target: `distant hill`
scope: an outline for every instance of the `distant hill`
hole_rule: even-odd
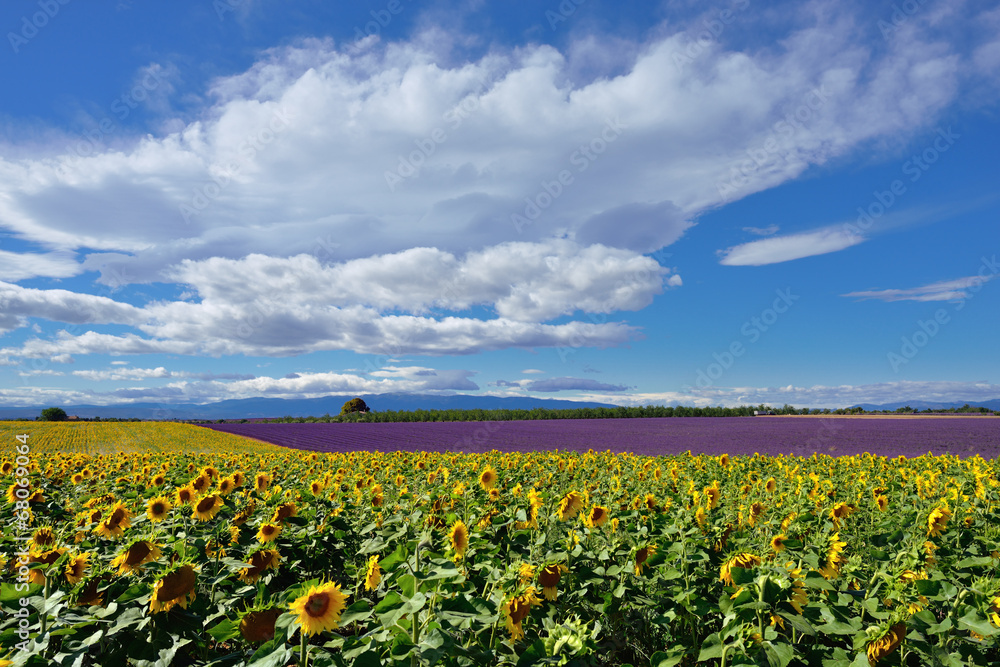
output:
[[[187,419],[229,419],[291,416],[295,417],[320,416],[327,413],[337,415],[346,401],[358,396],[374,411],[384,411],[454,409],[530,409],[534,408],[557,409],[592,407],[617,407],[612,404],[526,397],[496,397],[459,394],[451,395],[431,395],[390,393],[373,395],[339,395],[310,399],[253,398],[229,400],[205,404],[172,404],[138,403],[116,406],[75,405],[61,406],[68,414],[82,417],[158,419],[166,420]],[[0,408],[0,418],[9,419],[21,418],[34,420],[46,406]]]
[[[893,411],[899,408],[909,406],[914,409],[922,411],[926,409],[937,410],[960,408],[967,404],[973,407],[985,407],[994,411],[1000,411],[1000,398],[983,401],[968,401],[948,403],[916,401],[912,401],[884,404],[859,404],[857,406],[869,411],[882,410],[888,410]]]

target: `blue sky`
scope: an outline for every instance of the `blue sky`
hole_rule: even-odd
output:
[[[292,397],[392,392],[518,395],[635,404],[845,406],[863,402],[983,400],[1000,397],[998,282],[1000,6],[986,2],[649,3],[587,0],[486,2],[206,0],[170,3],[16,0],[0,7],[0,253],[0,406],[204,402],[253,396]]]

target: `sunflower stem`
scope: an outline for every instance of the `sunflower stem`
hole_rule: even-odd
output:
[[[308,663],[308,643],[305,631],[300,629],[300,667],[307,667]]]

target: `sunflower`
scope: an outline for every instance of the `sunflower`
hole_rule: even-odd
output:
[[[468,529],[463,521],[457,520],[452,526],[449,532],[448,536],[451,548],[456,552],[456,556],[460,558],[464,555],[469,543],[469,536]]]
[[[147,504],[146,515],[151,522],[159,522],[164,520],[172,508],[172,505],[166,497],[161,496],[151,499]]]
[[[51,527],[42,527],[35,531],[30,542],[38,549],[40,549],[54,545],[56,540],[55,533]]]
[[[260,549],[251,553],[247,561],[251,567],[242,569],[239,574],[239,579],[247,583],[253,583],[257,582],[267,569],[272,569],[277,570],[280,563],[280,553],[275,549]]]
[[[209,488],[211,481],[210,477],[204,474],[202,474],[190,481],[189,485],[194,491],[200,494]]]
[[[176,494],[177,503],[180,505],[188,505],[195,501],[198,495],[194,488],[189,485],[177,489]]]
[[[506,617],[506,626],[511,635],[511,640],[516,640],[524,636],[522,625],[523,620],[527,617],[532,606],[540,606],[541,602],[534,587],[528,587],[524,593],[518,596],[514,596],[503,605],[502,609]]]
[[[224,503],[220,495],[216,494],[212,494],[200,499],[193,507],[193,513],[199,522],[208,521],[215,517],[224,505]]]
[[[720,466],[724,468],[728,467],[730,463],[730,458],[728,454],[722,454],[718,459]]]
[[[347,596],[341,591],[339,584],[329,583],[313,586],[306,593],[289,604],[290,612],[297,614],[296,620],[305,635],[311,636],[323,631],[330,630],[338,627],[341,614],[346,605]]]
[[[870,666],[874,667],[879,660],[891,654],[899,646],[906,634],[906,627],[904,623],[897,623],[883,632],[878,638],[868,643],[866,650]]]
[[[22,499],[27,499],[30,494],[30,489],[26,486],[19,486],[16,482],[8,488],[7,499],[9,504],[13,504]]]
[[[560,501],[558,511],[560,520],[564,521],[572,519],[577,516],[579,512],[583,509],[584,504],[584,500],[582,495],[575,491],[569,491]]]
[[[487,466],[482,472],[479,477],[479,484],[485,491],[489,492],[495,485],[498,478],[496,471],[494,470],[492,466]]]
[[[68,582],[73,586],[83,580],[90,556],[90,553],[74,554],[67,563],[65,569],[65,576]]]
[[[695,518],[697,523],[703,529],[706,523],[707,515],[704,507],[699,505],[696,510],[695,514]]]
[[[940,535],[946,529],[947,521],[951,518],[952,514],[946,506],[942,506],[934,509],[930,514],[927,520],[927,536],[932,537]]]
[[[839,573],[840,565],[846,562],[842,552],[847,543],[839,540],[839,532],[831,535],[826,560],[826,565],[818,571],[826,578],[829,579],[835,578]]]
[[[90,606],[95,605],[104,606],[103,591],[98,589],[101,585],[110,581],[111,575],[105,573],[98,575],[92,575],[85,579],[82,586],[72,599],[75,606]]]
[[[716,479],[712,485],[705,488],[704,492],[708,498],[707,509],[710,511],[717,507],[721,498],[721,491],[719,487],[719,483]]]
[[[235,490],[236,486],[232,479],[229,477],[220,480],[218,486],[218,490],[219,494],[223,495],[227,495],[231,493]]]
[[[743,552],[731,558],[724,563],[720,569],[720,575],[719,580],[731,586],[735,585],[733,580],[731,571],[733,567],[748,569],[761,565],[761,558],[755,555],[747,552]]]
[[[636,576],[640,576],[643,570],[646,566],[648,557],[652,555],[656,552],[657,548],[655,544],[650,544],[637,550],[635,555],[634,564],[634,571]]]
[[[72,475],[71,480],[74,485],[78,485],[82,483],[84,479],[82,473],[76,473]]]
[[[111,562],[111,568],[118,567],[118,575],[122,575],[140,571],[142,565],[158,559],[161,555],[161,551],[157,545],[145,540],[139,540],[134,542]]]
[[[255,479],[255,488],[260,494],[267,490],[271,482],[271,477],[265,473],[258,473]]]
[[[788,539],[785,534],[781,533],[781,534],[776,535],[771,539],[770,544],[771,548],[775,553],[779,553],[785,549],[786,547],[785,543]]]
[[[883,495],[879,494],[875,496],[875,501],[880,512],[885,512],[888,506],[889,502],[887,497]]]
[[[808,597],[805,586],[801,568],[796,568],[789,571],[793,583],[791,600],[789,602],[798,614],[802,615],[802,607],[808,603]]]
[[[829,513],[829,517],[838,529],[841,528],[840,519],[849,516],[853,513],[854,509],[843,502],[837,502]]]
[[[765,485],[765,491],[768,493],[773,493],[776,489],[776,481],[774,477],[771,477],[766,480]]]
[[[120,502],[115,504],[103,521],[98,524],[94,531],[98,535],[109,539],[113,537],[116,538],[123,536],[124,529],[131,527],[130,519],[132,515],[130,511]]]
[[[538,576],[538,584],[542,586],[542,592],[545,598],[554,602],[557,598],[557,585],[560,580],[563,573],[568,572],[568,568],[563,564],[550,563],[543,567]]]
[[[518,576],[521,583],[525,585],[529,584],[534,577],[535,567],[528,563],[522,563],[518,569]]]
[[[315,480],[310,483],[310,493],[314,496],[319,496],[323,491],[325,487],[321,481]]]
[[[230,477],[236,487],[238,488],[243,486],[245,482],[245,475],[240,471],[235,471]]]
[[[257,540],[262,543],[267,543],[276,539],[282,531],[282,526],[271,523],[265,523],[260,528],[256,535]]]
[[[765,507],[762,503],[756,502],[750,505],[748,516],[748,522],[750,526],[755,526],[759,517],[764,513]]]
[[[37,551],[33,551],[29,552],[29,564],[40,564],[46,567],[30,569],[28,573],[29,582],[41,585],[45,584],[46,578],[44,572],[48,567],[54,563],[65,553],[66,549],[62,548],[56,548],[45,552]]]
[[[169,611],[175,604],[186,609],[189,601],[193,601],[196,596],[195,588],[197,576],[192,564],[186,563],[172,570],[156,581],[150,601],[150,611],[155,614],[161,611]]]
[[[298,508],[294,503],[290,502],[281,505],[277,508],[271,520],[272,523],[280,523],[288,518],[297,516],[298,512]]]
[[[368,561],[365,579],[365,590],[374,590],[378,587],[382,577],[378,556],[373,554]]]
[[[256,503],[252,501],[233,516],[232,523],[236,526],[242,526],[252,515],[256,508]]]
[[[277,607],[272,609],[256,610],[251,611],[244,615],[239,625],[240,634],[246,641],[255,643],[269,641],[274,638],[275,623],[282,612]]]
[[[610,517],[608,508],[606,507],[596,505],[591,509],[587,519],[587,525],[592,527],[595,526],[604,526],[608,521]]]

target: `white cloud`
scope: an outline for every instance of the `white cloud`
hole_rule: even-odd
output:
[[[175,281],[191,286],[181,299],[135,306],[100,297],[3,285],[0,334],[36,317],[69,323],[126,325],[137,333],[65,332],[50,340],[32,338],[0,354],[72,361],[71,355],[147,353],[284,356],[326,350],[410,354],[465,354],[512,347],[605,346],[626,343],[639,333],[625,323],[547,322],[565,316],[640,310],[666,287],[679,287],[683,281],[641,254],[674,242],[707,210],[798,177],[810,166],[927,130],[959,96],[964,80],[957,47],[975,49],[980,69],[992,62],[990,43],[950,44],[919,21],[875,51],[859,43],[853,16],[804,11],[773,49],[741,52],[712,49],[687,68],[675,67],[674,57],[689,37],[665,24],[646,45],[620,50],[614,62],[593,36],[572,40],[565,54],[548,45],[496,50],[472,62],[450,62],[433,44],[443,33],[424,32],[409,42],[382,44],[373,39],[339,48],[329,41],[310,40],[265,51],[247,71],[215,80],[195,121],[166,123],[172,130],[83,156],[15,149],[0,157],[0,221],[8,233],[53,252],[0,255],[0,280],[69,276],[99,270],[103,285]],[[726,250],[722,263],[759,265],[843,249],[861,240],[831,229],[756,241]],[[78,264],[72,252],[91,252]],[[515,213],[531,221],[516,227]],[[403,179],[389,186],[387,172]]]
[[[24,326],[28,317],[33,317],[72,324],[138,324],[145,320],[140,309],[107,297],[83,294],[61,289],[44,290],[24,287],[0,281],[0,333]]]
[[[890,289],[859,291],[843,294],[844,297],[853,297],[861,300],[874,299],[888,302],[903,301],[907,300],[920,302],[933,301],[946,301],[956,299],[965,299],[969,297],[969,288],[980,286],[997,276],[989,275],[984,277],[974,276],[952,280],[942,281],[920,287],[904,289]]]
[[[15,282],[38,277],[57,278],[65,278],[80,274],[83,270],[76,258],[74,253],[66,251],[60,251],[45,253],[18,253],[0,249],[0,281],[11,281]]]
[[[239,257],[256,252],[287,256],[318,249],[341,259],[424,246],[460,253],[512,240],[537,240],[564,231],[587,245],[598,242],[644,252],[675,240],[698,214],[719,204],[719,184],[732,184],[731,200],[773,186],[874,139],[921,131],[958,95],[958,61],[946,44],[914,31],[878,55],[854,42],[857,28],[849,15],[816,15],[788,33],[777,50],[740,53],[718,49],[699,58],[696,67],[677,69],[672,56],[686,46],[684,33],[665,35],[629,53],[629,61],[614,65],[621,75],[569,82],[584,53],[599,54],[590,35],[570,44],[568,57],[547,45],[495,51],[474,62],[447,64],[417,38],[413,42],[338,49],[330,42],[314,40],[265,52],[247,72],[217,80],[208,93],[213,105],[177,133],[145,137],[123,150],[41,158],[0,159],[0,217],[14,234],[47,246],[97,249],[86,267],[125,265],[135,280],[150,280],[182,258]],[[509,220],[565,171],[573,177],[533,224],[518,233]],[[791,133],[776,130],[776,124],[798,110],[814,88],[827,92]],[[390,192],[384,175],[415,153],[420,171]],[[623,127],[613,142],[602,138],[610,118]],[[748,170],[743,162],[763,149],[768,158]],[[185,225],[181,205],[199,209]],[[282,117],[288,121],[279,133],[272,128]],[[733,186],[733,169],[744,176]]]
[[[177,380],[156,386],[140,387],[124,387],[104,392],[92,390],[86,391],[38,387],[0,388],[0,405],[10,406],[33,405],[48,403],[67,405],[71,404],[122,405],[135,402],[159,402],[165,405],[177,403],[206,403],[224,400],[256,397],[283,398],[313,398],[342,393],[450,393],[457,390],[475,390],[479,387],[468,379],[476,372],[456,369],[423,369],[433,371],[435,375],[420,375],[409,369],[398,369],[387,377],[374,378],[348,373],[327,372],[295,373],[285,377],[241,377],[234,379]],[[174,373],[171,377],[196,376],[188,373]],[[161,369],[142,369],[146,371],[158,371]],[[161,378],[159,374],[148,378]]]
[[[787,403],[799,408],[850,407],[859,404],[876,404],[916,402],[945,403],[994,400],[1000,397],[1000,385],[982,381],[971,382],[953,381],[898,381],[860,385],[841,385],[835,386],[815,385],[808,387],[789,385],[782,387],[724,387],[694,388],[685,392],[655,392],[618,394],[614,393],[587,392],[578,399],[634,405],[660,404],[696,406],[730,406],[767,404],[778,407]]]
[[[523,386],[529,391],[544,392],[572,391],[609,392],[624,392],[630,388],[625,385],[615,385],[590,379],[567,377],[555,377],[546,379],[532,381]]]
[[[860,243],[865,239],[842,226],[834,226],[810,232],[772,237],[750,242],[732,247],[720,252],[720,263],[724,265],[737,266],[758,266],[782,262],[839,251]]]
[[[538,369],[525,369],[520,372],[523,374],[541,374],[545,373],[545,371]]]
[[[779,225],[773,224],[763,228],[748,226],[750,227],[743,227],[743,231],[760,236],[771,236],[779,231]]]
[[[101,370],[79,370],[71,372],[74,375],[88,380],[97,381],[114,381],[141,380],[153,378],[171,378],[173,374],[164,367],[158,367],[153,369],[145,368],[136,368]]]

